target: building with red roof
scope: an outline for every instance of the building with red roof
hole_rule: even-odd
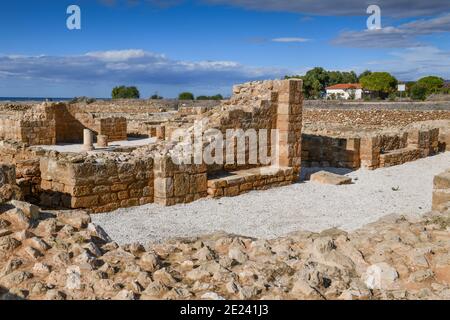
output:
[[[326,87],[326,98],[331,100],[340,99],[348,100],[351,99],[358,99],[356,100],[362,99],[363,93],[363,89],[360,83],[348,83],[346,84],[337,84],[332,86]]]

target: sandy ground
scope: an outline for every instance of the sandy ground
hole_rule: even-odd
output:
[[[96,143],[94,145],[97,150],[88,153],[96,152],[100,152],[107,151],[114,149],[114,147],[135,147],[142,146],[154,143],[157,139],[155,138],[135,139],[131,139],[124,141],[116,141],[110,142],[108,148],[98,148]],[[60,152],[73,152],[77,153],[79,152],[83,152],[82,148],[83,144],[59,144],[57,145],[47,145],[37,146],[43,148],[47,150],[52,150]]]
[[[200,235],[221,231],[230,233],[267,239],[282,236],[294,231],[302,230],[319,231],[333,227],[337,227],[349,231],[359,228],[365,224],[373,222],[386,215],[393,214],[419,215],[431,211],[433,176],[450,167],[450,152],[442,154],[402,165],[373,171],[359,170],[346,174],[354,179],[354,184],[343,186],[329,186],[316,184],[308,181],[281,188],[264,191],[255,191],[235,198],[205,199],[190,204],[171,207],[162,207],[154,204],[138,207],[118,210],[110,213],[93,216],[94,222],[102,226],[114,240],[121,244],[136,242],[144,243],[161,241],[176,237],[182,237]]]

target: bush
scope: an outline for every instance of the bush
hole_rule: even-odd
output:
[[[178,99],[181,100],[195,100],[195,98],[193,94],[189,92],[182,92],[184,93],[180,93]]]
[[[219,94],[218,95],[210,96],[199,96],[198,95],[197,100],[217,100],[215,101],[223,100],[223,96]]]
[[[428,95],[432,94],[437,93],[443,88],[445,82],[442,78],[434,76],[429,76],[419,79],[417,82],[417,84],[426,89]]]
[[[427,96],[427,89],[425,86],[421,85],[418,82],[411,87],[411,98],[415,100],[422,100],[422,101],[426,100]]]
[[[156,93],[149,98],[152,100],[160,100],[165,99],[161,96],[160,96]]]
[[[121,86],[113,88],[112,93],[112,99],[139,99],[140,97],[140,93],[138,89],[134,86],[128,87],[124,86]]]

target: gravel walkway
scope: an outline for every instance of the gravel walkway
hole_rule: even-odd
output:
[[[177,237],[184,237],[208,234],[219,231],[260,238],[275,238],[297,230],[319,231],[333,227],[337,227],[350,231],[377,220],[385,215],[398,214],[420,215],[429,212],[431,208],[433,177],[439,173],[450,167],[450,151],[436,156],[423,159],[399,166],[372,171],[360,170],[346,174],[354,179],[354,184],[343,186],[328,186],[307,182],[265,191],[252,192],[238,197],[217,199],[204,199],[190,204],[171,207],[162,207],[152,204],[134,208],[122,209],[107,214],[93,215],[94,222],[102,226],[115,241],[122,244],[138,241],[142,243],[155,242]]]

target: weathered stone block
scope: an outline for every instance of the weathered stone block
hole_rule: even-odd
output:
[[[324,171],[322,171],[312,174],[310,179],[312,183],[313,182],[322,184],[339,185],[350,184],[352,183],[352,179],[348,177]]]

